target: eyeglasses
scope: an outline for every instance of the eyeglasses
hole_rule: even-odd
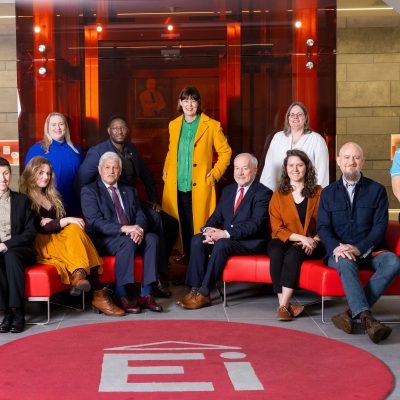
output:
[[[300,118],[304,117],[304,114],[303,113],[299,113],[295,114],[296,113],[291,113],[290,115],[289,113],[289,118]]]
[[[111,131],[115,132],[122,131],[124,132],[128,130],[129,129],[125,126],[121,126],[117,127],[113,127],[112,126]]]

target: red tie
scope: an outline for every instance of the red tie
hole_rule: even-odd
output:
[[[240,192],[234,207],[234,211],[233,213],[235,216],[237,209],[241,203],[241,202],[243,198],[244,193],[244,189],[242,186],[240,189]]]

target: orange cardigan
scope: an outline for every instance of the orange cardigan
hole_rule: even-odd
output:
[[[310,237],[314,237],[316,233],[317,216],[321,190],[323,189],[319,186],[317,186],[317,192],[315,196],[308,199],[305,221],[304,227],[302,226],[292,194],[284,195],[281,194],[277,191],[274,192],[270,202],[269,208],[270,220],[272,231],[272,238],[279,238],[283,243],[287,241],[292,233],[295,233]]]

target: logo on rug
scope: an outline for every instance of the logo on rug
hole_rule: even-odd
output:
[[[121,347],[107,348],[103,358],[101,378],[98,392],[213,392],[218,390],[218,383],[221,379],[221,375],[223,372],[232,385],[233,391],[263,391],[264,388],[246,354],[241,351],[242,347],[237,347],[177,341],[164,341]]]

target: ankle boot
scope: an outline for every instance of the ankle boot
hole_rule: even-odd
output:
[[[385,339],[391,334],[392,330],[391,328],[385,325],[379,321],[375,319],[370,311],[361,312],[360,317],[362,323],[371,341],[376,344]]]
[[[80,269],[77,269],[72,273],[71,286],[70,294],[73,296],[77,296],[81,294],[81,291],[87,292],[90,291],[91,287],[90,283],[87,279],[87,275],[85,270],[82,268],[78,268]]]
[[[94,291],[93,294],[92,307],[93,311],[99,313],[99,314],[103,313],[109,316],[125,316],[125,311],[115,305],[110,296],[110,291],[106,288],[102,288],[104,289]]]

